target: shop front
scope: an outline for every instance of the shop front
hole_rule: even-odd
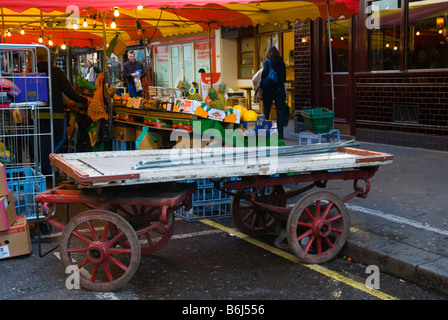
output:
[[[448,68],[448,2],[436,0],[426,1],[405,1],[385,0],[373,1],[361,0],[360,5],[360,15],[349,19],[332,20],[330,24],[333,66],[335,125],[343,133],[353,135],[360,140],[415,147],[443,150],[448,150],[447,72]],[[327,21],[318,20],[309,25],[305,24],[297,31],[303,33],[301,37],[312,36],[311,52],[300,50],[300,40],[296,38],[296,60],[308,59],[312,62],[308,65],[309,78],[297,78],[296,87],[312,83],[312,91],[310,95],[311,106],[332,108],[331,93],[331,76],[329,67],[328,26]],[[297,105],[301,110],[304,105]]]

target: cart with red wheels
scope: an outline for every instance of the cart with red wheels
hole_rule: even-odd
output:
[[[344,203],[355,197],[366,198],[370,188],[369,179],[377,172],[378,166],[331,172],[313,172],[289,176],[259,177],[246,177],[239,181],[232,181],[224,184],[224,188],[233,195],[231,206],[231,215],[236,226],[244,233],[251,236],[260,236],[272,232],[282,220],[286,221],[286,228],[283,235],[287,240],[289,248],[296,256],[306,263],[322,263],[331,260],[339,253],[346,241],[349,230],[349,217],[347,209]],[[314,190],[314,187],[324,188],[329,180],[354,180],[354,188],[353,192],[342,198],[328,191]],[[292,208],[286,207],[287,199],[300,196]],[[298,188],[285,191],[283,186],[300,184]],[[365,188],[357,185],[362,180]]]
[[[65,267],[76,266],[80,271],[81,283],[85,288],[96,291],[110,291],[118,289],[133,277],[139,265],[140,255],[154,252],[167,243],[173,232],[173,211],[182,206],[188,211],[192,205],[192,195],[196,188],[195,184],[183,183],[190,180],[236,177],[241,179],[225,183],[222,190],[233,195],[231,206],[233,220],[240,230],[252,236],[259,236],[272,231],[283,220],[287,221],[285,233],[291,251],[305,262],[320,263],[330,260],[340,251],[346,240],[349,228],[349,218],[344,202],[355,197],[366,197],[370,187],[369,180],[381,165],[392,162],[393,155],[352,148],[332,146],[330,151],[327,147],[309,153],[305,150],[265,148],[259,154],[260,148],[230,148],[234,155],[228,159],[229,149],[225,150],[225,158],[216,157],[216,149],[212,152],[201,149],[192,149],[187,157],[173,154],[174,150],[157,150],[54,154],[50,155],[50,161],[55,168],[65,173],[71,179],[72,183],[40,193],[35,200],[42,204],[45,221],[62,231],[59,244],[61,259]],[[324,187],[328,180],[354,180],[354,191],[342,199],[327,191],[304,193],[315,187]],[[55,220],[53,207],[58,203],[86,205],[89,209],[73,218],[65,225]],[[302,196],[292,209],[286,206],[287,199],[298,195]],[[307,183],[306,187],[285,191],[284,185]],[[364,181],[365,189],[357,185],[360,180]]]
[[[121,287],[133,277],[138,268],[141,254],[149,254],[158,250],[164,246],[172,236],[174,223],[173,211],[183,206],[188,210],[192,205],[192,195],[196,188],[195,184],[160,183],[135,187],[98,188],[85,190],[76,188],[74,184],[63,185],[41,193],[36,197],[36,201],[42,204],[45,220],[56,228],[62,231],[59,241],[59,248],[61,260],[65,268],[75,265],[79,271],[81,286],[93,291],[113,291]],[[65,225],[55,219],[53,214],[55,205],[59,203],[70,204],[83,204],[89,209],[77,215]]]

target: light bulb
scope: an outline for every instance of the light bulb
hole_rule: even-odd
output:
[[[65,40],[61,47],[62,50],[65,50],[66,48]]]
[[[25,33],[24,29],[22,28],[20,32],[23,36]]]
[[[87,18],[84,18],[83,27],[87,27],[88,25],[86,19]]]
[[[43,39],[41,35],[38,40],[39,43],[43,43]]]
[[[115,20],[114,18],[111,24],[111,27],[114,28],[116,28],[116,25]]]
[[[73,27],[74,30],[77,30],[78,28],[77,22],[75,20]]]
[[[7,35],[9,37],[11,37],[11,33],[10,30],[8,30]]]
[[[53,42],[50,37],[48,44],[49,42],[49,46],[52,46],[53,44]]]
[[[144,6],[141,5],[137,6],[138,11],[139,10],[142,10],[144,8],[142,7]]]
[[[118,8],[116,6],[114,9],[114,16],[117,17],[119,16]]]

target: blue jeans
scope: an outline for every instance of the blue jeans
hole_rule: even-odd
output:
[[[128,87],[129,97],[134,98],[138,96],[138,97],[142,97],[142,90],[138,91],[137,93],[136,88],[136,87],[134,83],[128,83]]]

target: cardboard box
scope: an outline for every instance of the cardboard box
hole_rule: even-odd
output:
[[[37,74],[14,74],[14,76],[8,79],[14,82],[21,92],[14,98],[15,102],[33,102],[37,101],[48,102],[48,90],[47,75],[44,73]]]
[[[1,162],[0,165],[0,196],[3,196],[8,195],[9,191],[8,190],[7,177],[4,165]]]
[[[129,98],[126,105],[129,108],[140,108],[143,102],[143,98]]]
[[[28,223],[26,216],[23,215],[18,217],[15,223],[11,226],[9,230],[4,231],[0,232],[0,259],[18,256],[28,254],[32,251],[31,241]]]
[[[116,123],[114,126],[114,136],[115,140],[122,141],[135,141],[136,139],[136,130],[134,126],[129,126]]]
[[[13,192],[11,189],[8,194],[8,195],[0,197],[0,231],[4,231],[9,229],[11,225],[13,225],[16,220],[17,216],[16,215],[16,211],[14,201]]]
[[[240,123],[240,110],[236,109],[220,110],[211,108],[204,102],[194,100],[182,99],[177,99],[174,103],[172,111],[185,113],[192,114],[205,118],[211,119],[224,122],[236,123]]]

